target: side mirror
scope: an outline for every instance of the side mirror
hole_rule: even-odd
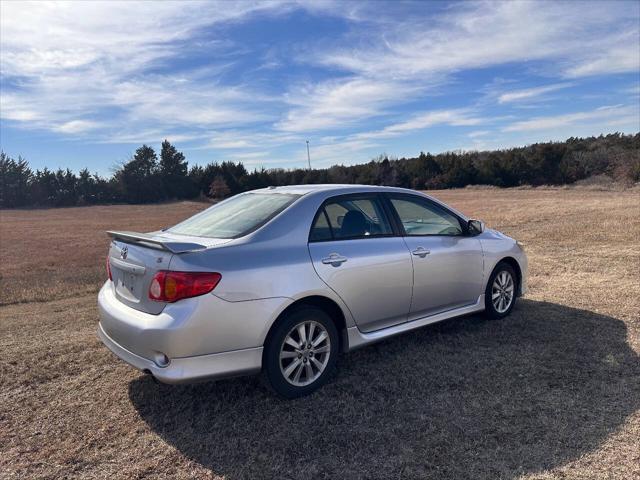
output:
[[[470,234],[473,235],[477,235],[481,233],[485,230],[485,223],[480,220],[472,219],[468,221],[468,229]]]

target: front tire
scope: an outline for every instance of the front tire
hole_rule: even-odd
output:
[[[310,394],[325,384],[334,373],[339,349],[339,337],[335,324],[326,312],[314,306],[303,306],[288,312],[279,322],[270,336],[265,346],[263,361],[264,369],[263,373],[267,384],[275,393],[289,399],[296,398]]]
[[[505,262],[500,262],[495,268],[489,278],[485,292],[485,312],[487,317],[492,318],[502,318],[509,315],[515,305],[518,287],[516,274],[512,266]]]

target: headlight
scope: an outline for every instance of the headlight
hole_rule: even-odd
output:
[[[525,250],[525,244],[524,244],[521,242],[516,240],[516,243],[519,248],[523,251]]]

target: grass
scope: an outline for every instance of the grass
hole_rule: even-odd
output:
[[[206,202],[181,202],[173,204],[143,205],[126,205],[24,210],[0,210],[0,217],[2,224],[0,258],[0,280],[3,284],[0,294],[0,305],[76,297],[82,294],[97,292],[105,277],[106,254],[109,243],[105,230],[129,230],[146,232],[160,229],[173,224],[209,206]]]
[[[479,190],[469,189],[433,192],[438,198],[525,242],[530,262],[529,293],[506,320],[488,321],[476,316],[445,322],[346,355],[341,359],[337,378],[316,394],[293,402],[276,399],[253,377],[179,387],[157,385],[117,360],[96,339],[95,293],[102,281],[107,240],[102,231],[111,228],[152,231],[202,208],[204,204],[188,203],[154,206],[124,206],[0,212],[2,220],[0,336],[0,478],[316,478],[452,478],[627,479],[640,477],[640,198],[637,191],[605,191],[549,189]]]

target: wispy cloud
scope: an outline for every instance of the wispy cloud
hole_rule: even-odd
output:
[[[590,41],[585,47],[580,59],[565,71],[566,77],[581,77],[593,75],[609,74],[627,72],[637,72],[640,68],[640,51],[639,40],[640,36],[637,18],[637,12],[639,7],[637,2],[629,2],[628,7],[631,20],[635,18],[635,24],[628,25],[626,21],[621,21],[620,33],[613,33],[598,39],[597,45]],[[636,16],[632,13],[635,8]]]
[[[579,124],[598,122],[599,125],[615,126],[618,125],[634,125],[636,129],[640,129],[640,114],[637,106],[614,105],[600,107],[595,110],[548,116],[535,117],[529,120],[519,121],[505,127],[503,130],[507,132],[522,131],[549,130]]]
[[[516,102],[524,100],[529,100],[535,97],[538,97],[544,94],[573,86],[571,83],[559,83],[557,84],[549,85],[533,88],[509,91],[499,95],[498,100],[499,103],[503,103]]]
[[[99,123],[88,120],[74,120],[58,125],[52,127],[55,131],[63,133],[68,133],[75,134],[89,131],[100,127]]]
[[[392,124],[381,130],[356,134],[354,137],[362,139],[367,138],[385,138],[397,136],[410,132],[425,129],[437,125],[445,125],[457,127],[464,126],[472,126],[481,124],[486,121],[474,115],[467,109],[454,109],[452,110],[438,110],[425,112],[415,115],[407,121]]]
[[[321,130],[347,124],[356,120],[369,119],[384,112],[385,107],[399,102],[418,91],[417,87],[391,81],[377,81],[358,77],[345,80],[332,80],[312,85],[297,86],[285,95],[285,100],[291,107],[284,119],[276,124],[276,128],[285,131],[299,132]]]
[[[218,83],[215,76],[222,68],[219,62],[213,61],[207,67],[208,78],[198,78],[199,72],[159,73],[179,55],[191,50],[201,48],[198,44],[187,46],[186,42],[204,27],[239,20],[257,12],[291,7],[276,2],[260,3],[190,2],[187,9],[182,2],[162,2],[155,4],[144,2],[3,2],[0,28],[2,45],[1,70],[4,81],[2,100],[3,119],[24,123],[26,128],[42,128],[65,134],[75,134],[97,129],[98,123],[89,119],[109,110],[110,122],[103,122],[102,136],[113,136],[124,126],[129,137],[135,130],[142,134],[150,125],[180,128],[190,127],[207,128],[216,125],[250,124],[270,117],[255,106],[260,95],[240,85],[232,86]],[[222,48],[213,39],[205,46],[213,52]]]
[[[489,135],[492,132],[488,130],[474,130],[476,131],[469,132],[467,136],[472,139]]]
[[[579,2],[540,5],[534,2],[468,2],[454,5],[439,16],[429,19],[428,28],[420,17],[399,22],[385,22],[378,13],[362,8],[356,16],[361,20],[366,20],[363,33],[350,45],[306,51],[297,60],[338,69],[349,74],[348,80],[339,81],[331,80],[291,90],[287,97],[292,106],[277,128],[294,131],[337,128],[359,122],[369,121],[373,116],[389,114],[391,106],[396,107],[419,95],[424,96],[433,86],[447,84],[447,78],[459,72],[517,62],[549,61],[561,77],[575,77],[614,72],[633,72],[640,68],[640,46],[629,37],[640,38],[638,23],[629,17],[628,4],[588,4],[589,8]],[[533,98],[574,85],[568,82],[554,84],[504,93],[499,97],[499,103],[511,103]]]
[[[637,70],[639,63],[638,54],[640,50],[637,40],[639,33],[637,15],[630,15],[629,10],[638,9],[629,3],[564,2],[539,4],[535,2],[515,2],[467,2],[436,19],[426,30],[418,18],[414,24],[401,24],[384,31],[378,42],[367,42],[366,46],[318,53],[317,60],[322,63],[332,65],[368,76],[414,78],[418,76],[427,77],[440,73],[448,74],[465,69],[478,68],[518,61],[551,60],[568,76],[581,76],[594,74]],[[617,28],[612,30],[611,24],[616,24]]]

